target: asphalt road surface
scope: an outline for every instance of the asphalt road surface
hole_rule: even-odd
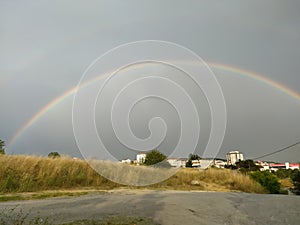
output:
[[[136,216],[153,218],[155,222],[164,225],[177,225],[189,224],[194,225],[235,224],[240,225],[244,224],[283,225],[291,224],[296,225],[300,225],[300,196],[272,195],[237,193],[203,192],[168,191],[130,190],[120,190],[101,194],[95,193],[78,197],[71,197],[57,198],[42,200],[36,200],[0,203],[0,210],[11,208],[17,206],[25,212],[28,211],[34,216],[38,211],[41,217],[48,217],[50,221],[56,223],[69,222],[82,219],[100,219],[107,216]]]

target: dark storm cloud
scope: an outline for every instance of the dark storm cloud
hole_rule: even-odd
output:
[[[59,1],[43,2],[31,1],[23,2],[7,1],[0,3],[0,99],[2,109],[0,113],[0,138],[7,141],[41,108],[53,99],[77,84],[87,66],[97,57],[110,49],[126,42],[147,39],[158,39],[170,41],[186,46],[198,54],[206,61],[214,61],[239,67],[262,74],[300,92],[299,60],[300,56],[300,13],[300,3],[296,1],[250,1],[246,3],[239,1],[191,1],[187,3],[180,1],[151,1],[147,2],[133,1],[91,1],[87,2]],[[262,86],[258,82],[235,77],[229,72],[215,71],[223,88],[228,108],[228,129],[220,156],[224,157],[225,152],[233,148],[238,148],[250,157],[299,141],[299,102],[271,88]],[[46,154],[50,151],[56,149],[71,155],[79,155],[72,132],[71,115],[72,96],[50,111],[20,137],[7,151],[18,153],[27,153]],[[293,160],[300,157],[299,149],[273,157],[282,160]],[[219,75],[226,72],[227,76]]]

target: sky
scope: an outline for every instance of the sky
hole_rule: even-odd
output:
[[[43,111],[35,121],[36,114],[54,100],[76,87],[87,68],[96,58],[119,45],[142,40],[161,40],[175,43],[190,49],[201,57],[215,74],[223,91],[227,112],[227,130],[218,157],[225,158],[227,151],[236,150],[243,152],[246,158],[254,158],[277,150],[300,141],[300,44],[300,2],[291,0],[283,1],[275,0],[255,1],[187,1],[104,1],[85,1],[0,1],[0,100],[1,104],[0,119],[0,138],[6,142],[6,153],[11,154],[25,154],[46,155],[53,150],[74,157],[82,157],[74,136],[72,122],[72,108],[75,92],[70,92],[56,104]],[[170,129],[161,147],[162,151],[169,153],[180,133],[176,114],[171,106],[164,106],[163,102],[153,99],[146,103],[141,102],[132,112],[131,126],[134,134],[145,139],[149,134],[149,130],[145,128],[150,118],[159,115],[165,117]],[[184,81],[184,85],[192,90],[191,95],[201,115],[200,121],[202,125],[197,152],[202,153],[209,135],[210,115],[203,93],[194,91],[189,81]],[[103,133],[107,147],[114,149],[116,158],[134,157],[135,152],[119,150],[123,147],[113,136],[112,129],[107,128],[107,120],[99,115],[96,119],[97,126]],[[300,162],[300,146],[296,146],[288,150],[262,159],[262,160]],[[105,108],[100,102],[96,108],[100,110]],[[122,87],[112,86],[111,91]],[[172,71],[160,69],[167,74]],[[32,123],[26,126],[31,119]]]

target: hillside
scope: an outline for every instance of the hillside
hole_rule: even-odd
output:
[[[18,155],[2,155],[0,158],[0,193],[27,192],[32,192],[48,190],[56,190],[65,189],[69,190],[90,188],[93,189],[105,190],[117,188],[126,186],[115,183],[101,176],[91,168],[85,160],[67,158],[63,157],[54,159],[50,158],[32,156]],[[174,175],[168,179],[160,183],[148,186],[146,188],[154,189],[194,190],[213,191],[237,191],[253,193],[264,193],[265,191],[259,184],[252,180],[246,175],[241,174],[234,171],[222,169],[209,169],[205,170],[191,169],[181,169]],[[154,169],[142,166],[134,166],[117,163],[98,161],[99,165],[111,166],[115,170],[128,170],[126,179],[136,180],[135,176],[139,173],[146,174],[148,170]],[[157,168],[155,172],[160,173],[162,170]],[[127,188],[138,188],[140,187],[127,186]]]

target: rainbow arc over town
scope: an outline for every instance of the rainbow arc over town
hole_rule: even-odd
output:
[[[8,143],[7,147],[9,148],[11,146],[35,123],[39,120],[45,115],[52,109],[54,108],[66,99],[73,96],[78,90],[87,86],[100,79],[106,75],[101,75],[94,79],[88,81],[78,86],[73,87],[51,101],[43,107],[26,122],[13,136]],[[236,75],[241,76],[247,77],[255,80],[259,82],[272,87],[294,98],[295,99],[300,101],[300,94],[297,92],[276,81],[275,81],[260,74],[253,72],[240,68],[229,65],[219,63],[215,62],[207,62],[207,64],[212,70],[215,69],[230,72]]]

